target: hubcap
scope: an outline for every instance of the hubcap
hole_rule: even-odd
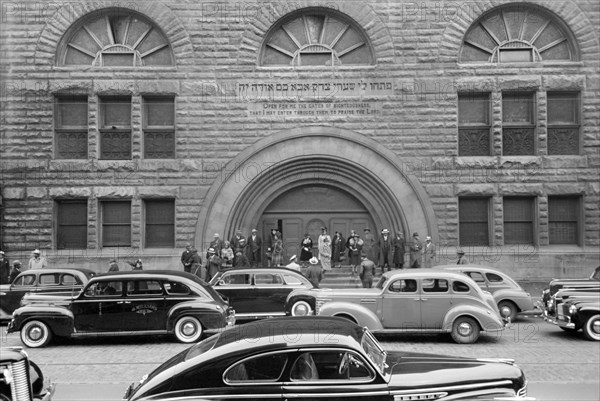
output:
[[[295,307],[295,315],[298,316],[304,316],[307,314],[307,310],[306,306],[301,304]]]
[[[511,315],[511,311],[510,307],[504,306],[503,306],[500,311],[502,315],[502,316],[507,317]]]
[[[595,320],[592,325],[592,327],[591,327],[593,331],[596,335],[600,335],[600,320]]]
[[[184,335],[189,336],[195,334],[196,330],[196,325],[191,322],[186,322],[183,326],[182,331]]]
[[[471,326],[469,323],[463,322],[459,324],[458,329],[458,333],[463,336],[467,336],[471,334],[472,330]]]
[[[38,327],[37,326],[30,329],[29,334],[29,336],[32,340],[37,341],[41,339],[43,335],[43,331]]]

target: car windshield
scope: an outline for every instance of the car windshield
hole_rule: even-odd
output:
[[[598,266],[592,274],[590,278],[596,280],[600,280],[600,266]]]
[[[374,363],[378,370],[383,376],[385,368],[385,363],[387,355],[379,343],[368,329],[364,327],[363,336],[361,340],[361,345],[366,354],[370,360]]]
[[[383,289],[385,284],[387,280],[387,278],[384,274],[384,276],[381,276],[380,280],[378,282],[375,287],[379,289]]]

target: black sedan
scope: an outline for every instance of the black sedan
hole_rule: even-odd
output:
[[[235,323],[234,313],[223,299],[208,285],[196,276],[185,272],[153,270],[137,270],[102,274],[92,278],[85,288],[76,296],[69,298],[44,294],[36,299],[36,295],[27,295],[28,304],[15,310],[7,329],[7,333],[19,331],[22,342],[27,346],[32,348],[46,346],[53,336],[71,337],[90,336],[145,335],[173,334],[180,342],[191,343],[198,341],[205,330],[218,330]]]
[[[287,296],[295,289],[310,289],[314,287],[302,274],[295,270],[283,268],[237,268],[220,272],[211,279],[210,283],[219,294],[226,298],[235,311],[237,320],[252,320],[276,316],[285,316],[285,305]],[[296,303],[304,301],[304,306],[311,310],[310,304],[306,300],[298,299]]]
[[[268,399],[345,401],[350,400],[372,401],[453,399],[472,400],[522,400],[526,398],[527,387],[524,373],[510,359],[482,359],[402,352],[386,352],[368,330],[341,318],[307,316],[267,319],[238,326],[207,339],[174,356],[127,390],[125,397],[128,401],[160,401],[191,400]]]
[[[0,320],[10,319],[12,312],[20,306],[20,302],[24,295],[29,292],[38,293],[42,292],[49,293],[77,294],[96,273],[90,269],[80,268],[45,268],[28,270],[20,273],[11,284],[6,284],[0,285]]]

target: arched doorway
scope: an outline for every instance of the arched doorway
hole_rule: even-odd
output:
[[[314,185],[307,185],[292,189],[280,195],[266,207],[258,223],[258,227],[262,228],[263,238],[268,238],[271,229],[276,228],[282,233],[284,245],[284,261],[288,259],[293,255],[300,255],[300,243],[306,232],[313,240],[314,245],[313,254],[317,254],[317,239],[321,232],[321,227],[326,227],[332,237],[335,232],[339,231],[345,239],[353,229],[361,235],[364,229],[374,227],[374,221],[369,210],[355,197],[346,191],[335,187],[316,184]]]

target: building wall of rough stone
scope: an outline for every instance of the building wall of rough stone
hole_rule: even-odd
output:
[[[357,132],[380,143],[396,154],[405,174],[415,178],[428,193],[438,225],[440,249],[447,249],[440,259],[452,263],[459,236],[458,196],[485,195],[492,196],[491,247],[471,250],[472,260],[504,268],[519,277],[546,277],[584,274],[600,262],[600,67],[600,11],[596,0],[528,1],[523,5],[538,5],[562,19],[572,32],[581,55],[578,62],[525,65],[461,65],[457,63],[459,47],[469,26],[486,11],[513,2],[498,0],[460,3],[447,1],[300,1],[296,2],[180,1],[91,1],[50,3],[28,0],[2,3],[0,50],[2,88],[0,152],[2,203],[0,247],[13,258],[26,258],[33,248],[40,248],[56,263],[77,263],[103,270],[109,257],[144,257],[156,263],[177,265],[179,251],[187,241],[205,242],[194,237],[203,203],[212,185],[236,173],[241,181],[253,178],[251,170],[228,171],[223,167],[241,152],[259,140],[296,127],[329,126]],[[271,26],[287,13],[307,7],[335,9],[356,21],[370,38],[377,62],[375,66],[326,68],[258,67],[257,62],[262,41]],[[56,66],[55,57],[60,40],[72,24],[93,11],[116,7],[138,11],[161,27],[173,48],[175,67],[113,68]],[[249,111],[254,100],[239,98],[238,82],[319,81],[333,80],[393,81],[394,93],[360,99],[381,108],[380,115],[254,116]],[[501,90],[530,89],[537,93],[538,149],[536,156],[502,156]],[[457,157],[457,91],[492,90],[493,155],[488,157]],[[547,156],[546,90],[575,90],[581,92],[583,145],[579,156]],[[88,94],[88,160],[62,160],[54,158],[54,96],[59,93]],[[99,160],[98,96],[119,94],[132,95],[132,160],[115,161]],[[176,158],[168,160],[143,159],[142,95],[175,95]],[[537,196],[536,248],[505,246],[503,237],[502,196],[527,195]],[[581,246],[564,247],[548,246],[548,195],[582,195]],[[88,250],[58,251],[54,239],[56,214],[55,199],[88,198]],[[132,247],[125,249],[100,248],[97,199],[132,199]],[[171,249],[143,249],[142,200],[150,198],[175,198],[175,247]]]

